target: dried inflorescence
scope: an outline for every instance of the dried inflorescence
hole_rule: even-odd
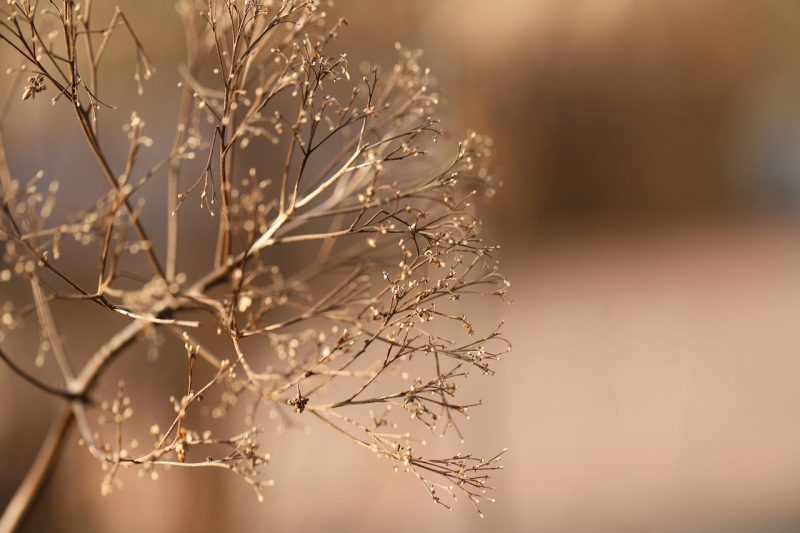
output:
[[[8,331],[32,313],[38,321],[42,339],[37,364],[51,357],[58,363],[64,384],[51,386],[24,369],[3,351],[3,360],[32,383],[69,401],[83,442],[107,470],[103,493],[114,488],[121,467],[137,466],[154,477],[159,466],[227,468],[243,476],[261,495],[268,456],[259,449],[258,409],[268,409],[279,418],[312,417],[418,477],[435,501],[446,505],[439,494],[462,491],[477,509],[500,455],[482,459],[466,454],[440,459],[424,458],[418,429],[437,434],[453,429],[472,405],[459,399],[457,385],[471,373],[492,374],[491,364],[509,349],[496,324],[475,324],[463,312],[468,298],[492,295],[505,299],[508,284],[497,269],[493,247],[483,243],[472,203],[477,196],[493,194],[496,185],[488,169],[491,139],[473,133],[452,148],[431,149],[442,134],[433,115],[437,102],[430,73],[419,65],[419,52],[398,48],[400,61],[386,73],[372,67],[352,78],[346,55],[328,52],[344,20],[329,24],[318,0],[179,1],[177,10],[184,20],[188,59],[182,70],[180,113],[172,146],[164,150],[147,137],[145,123],[135,112],[123,129],[129,146],[127,159],[115,164],[105,152],[99,131],[106,99],[97,94],[96,76],[109,40],[120,31],[132,37],[136,55],[136,81],[140,89],[153,70],[144,48],[124,14],[117,10],[107,26],[94,26],[90,3],[8,0],[0,27],[0,39],[19,54],[23,101],[42,93],[69,106],[110,187],[86,211],[51,221],[60,182],[74,177],[15,179],[1,157],[3,280],[30,285],[31,304],[2,308],[2,327]],[[174,416],[168,427],[151,426],[148,451],[140,441],[123,442],[123,428],[135,413],[121,383],[114,399],[101,401],[94,388],[123,349],[136,342],[150,342],[152,356],[166,350],[158,332],[178,337],[185,347],[187,386],[170,397]],[[75,373],[50,306],[59,301],[86,300],[129,320]],[[178,242],[178,221],[199,204],[212,218],[214,255],[205,274],[192,279],[177,269],[190,245]],[[143,187],[154,180],[165,183],[169,211],[165,250],[157,249],[143,221],[148,209]],[[80,268],[96,273],[96,285],[82,283],[62,265],[67,240],[88,248]],[[202,412],[209,423],[229,416],[246,403],[244,427],[231,437],[220,437],[191,413]],[[141,168],[140,151],[160,149],[164,157],[150,168]],[[211,345],[200,340],[207,329],[228,340]],[[202,409],[196,404],[215,393],[220,404]],[[253,157],[253,146],[269,157]]]

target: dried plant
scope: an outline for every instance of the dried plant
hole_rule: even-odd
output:
[[[156,146],[136,112],[123,128],[129,148],[125,161],[112,161],[99,127],[112,104],[98,89],[98,72],[111,39],[130,38],[135,52],[135,79],[140,94],[153,69],[144,46],[121,10],[99,27],[92,16],[92,2],[7,0],[0,23],[1,43],[16,52],[20,66],[8,72],[21,82],[11,97],[23,106],[43,97],[70,108],[109,188],[86,209],[73,215],[55,216],[60,183],[75,181],[80,169],[64,169],[65,176],[13,178],[0,143],[2,282],[29,286],[29,302],[4,301],[0,311],[4,337],[32,318],[38,325],[40,344],[35,366],[55,360],[62,382],[51,385],[29,368],[25,355],[0,352],[9,368],[43,391],[63,398],[67,406],[3,517],[3,526],[13,527],[33,500],[72,421],[76,423],[83,444],[106,470],[102,493],[112,491],[125,467],[156,475],[159,467],[220,467],[239,474],[261,496],[269,457],[258,444],[260,410],[268,409],[281,420],[310,416],[418,478],[436,502],[448,506],[446,495],[463,494],[477,510],[501,455],[425,458],[420,433],[459,432],[457,422],[473,405],[458,398],[457,387],[472,372],[492,374],[491,364],[509,349],[496,324],[474,324],[462,312],[468,298],[492,295],[505,299],[508,283],[497,270],[493,247],[483,243],[472,201],[494,192],[495,183],[487,167],[492,142],[474,132],[461,142],[433,144],[443,135],[433,115],[437,102],[430,73],[419,65],[419,52],[398,47],[399,61],[390,71],[368,68],[352,80],[346,55],[329,52],[345,19],[330,24],[318,0],[181,0],[176,7],[184,23],[188,58],[181,72],[179,117],[171,147]],[[176,351],[154,341],[161,334],[177,337],[185,347],[186,385],[171,398],[172,420],[163,428],[153,423],[146,452],[126,428],[135,412],[122,382],[111,399],[99,397],[103,376],[129,345],[151,342],[152,356],[174,358]],[[128,321],[75,371],[66,341],[72,332],[58,330],[55,309],[87,301]],[[204,275],[191,279],[177,268],[195,244],[179,242],[178,223],[198,204],[207,212],[214,251]],[[157,180],[169,201],[164,241],[150,238],[158,228],[147,227],[146,185]],[[219,436],[220,419],[243,417],[234,435]],[[148,169],[140,163],[142,151],[162,150],[163,158]],[[196,405],[205,397],[221,399],[211,408]],[[97,280],[88,286],[87,271]]]

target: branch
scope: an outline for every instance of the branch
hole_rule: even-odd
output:
[[[35,501],[38,494],[49,478],[56,464],[74,418],[72,409],[68,404],[63,407],[57,419],[53,423],[33,463],[0,517],[0,533],[11,533],[17,529]]]
[[[86,401],[85,393],[77,393],[55,387],[48,384],[29,374],[13,362],[4,351],[0,348],[0,358],[11,370],[30,384],[47,393],[53,395],[69,400],[74,400],[82,402]]]

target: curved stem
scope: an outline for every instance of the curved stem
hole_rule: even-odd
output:
[[[69,404],[66,404],[57,418],[53,423],[33,463],[0,517],[0,533],[10,533],[16,530],[37,498],[52,472],[65,441],[74,418],[72,409]]]
[[[45,392],[69,400],[85,401],[85,395],[74,393],[68,390],[57,388],[46,383],[33,376],[21,368],[0,348],[0,358],[12,371],[32,385]]]

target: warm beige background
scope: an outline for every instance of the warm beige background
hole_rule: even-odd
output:
[[[340,0],[335,10],[351,20],[340,41],[352,59],[390,60],[394,41],[421,47],[442,84],[450,130],[474,127],[497,138],[498,164],[508,185],[485,211],[493,238],[501,240],[515,305],[477,309],[488,322],[505,315],[515,350],[492,379],[479,380],[474,390],[487,402],[465,429],[471,449],[486,453],[508,446],[507,470],[496,477],[498,501],[481,521],[464,505],[449,513],[433,505],[414,481],[320,427],[267,436],[276,485],[261,506],[239,479],[215,473],[168,473],[155,483],[127,475],[125,489],[101,499],[101,469],[73,442],[28,526],[28,531],[364,531],[721,532],[788,532],[800,530],[800,331],[797,308],[800,297],[800,223],[797,218],[800,167],[800,5],[792,1],[643,0]],[[58,406],[0,369],[0,502],[9,497]],[[170,1],[121,1],[161,70],[148,88],[164,96],[142,111],[157,139],[169,139],[176,75],[167,68],[182,46]],[[43,104],[12,114],[11,167],[25,176],[39,168],[60,169],[66,161],[91,161],[75,131],[65,141],[52,125],[62,112]],[[108,75],[124,120],[132,106],[142,107],[129,85],[126,47],[113,47]],[[76,351],[92,349],[101,340],[89,317],[67,316],[61,320],[82,332],[70,345]],[[170,380],[154,368],[138,376],[141,391]],[[119,368],[141,368],[142,353],[130,352]],[[74,188],[64,201],[80,205],[81,188]],[[156,214],[146,222],[156,228],[163,220]]]

